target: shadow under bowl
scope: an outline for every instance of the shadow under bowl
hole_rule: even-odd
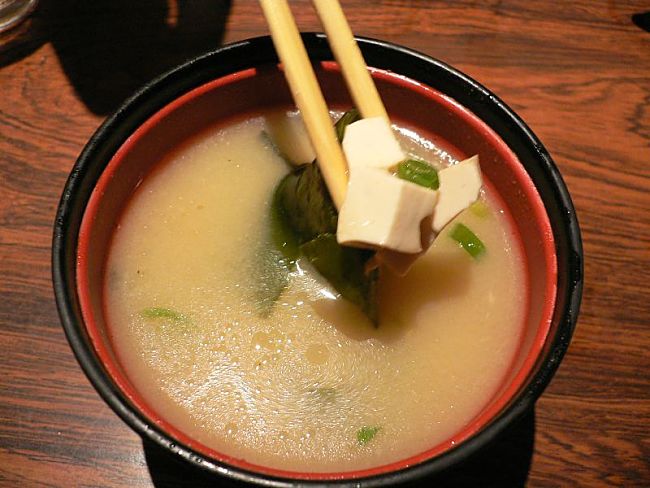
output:
[[[154,405],[148,405],[129,380],[114,351],[103,313],[103,273],[112,233],[132,193],[163,156],[206,127],[293,105],[270,38],[262,37],[227,46],[192,60],[155,80],[124,103],[94,134],[73,168],[60,203],[55,225],[53,247],[53,277],[58,308],[67,337],[82,367],[102,397],[126,423],[147,440],[209,472],[237,480],[277,486],[317,482],[378,486],[413,480],[449,468],[488,443],[532,406],[552,377],[567,348],[576,322],[582,290],[582,247],[574,207],[559,172],[542,144],[514,112],[478,83],[445,64],[405,48],[377,40],[358,39],[392,120],[460,156],[480,155],[484,177],[510,210],[525,255],[528,277],[528,310],[522,342],[500,389],[468,425],[450,439],[419,454],[391,464],[360,471],[337,473],[303,473],[277,470],[236,459],[198,443],[166,421]],[[323,34],[304,34],[304,38],[329,106],[342,109],[352,104]]]

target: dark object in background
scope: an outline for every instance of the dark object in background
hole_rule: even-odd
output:
[[[42,0],[29,21],[29,25],[7,50],[0,46],[0,67],[20,60],[46,43],[51,42],[66,74],[79,97],[92,113],[105,116],[148,81],[190,58],[218,47],[222,42],[227,17],[230,11],[231,0],[152,0],[145,2],[122,0],[100,0],[86,1],[64,0]]]
[[[84,19],[51,32],[51,39],[65,71],[79,96],[89,109],[96,114],[107,114],[144,83],[191,57],[219,46],[223,37],[225,21],[230,8],[230,0],[210,0],[139,2],[127,0],[95,0],[91,2],[80,2],[68,0],[57,0],[53,6],[55,17],[64,21],[69,18]],[[74,9],[74,15],[69,14]]]
[[[633,23],[640,28],[646,31],[646,32],[650,32],[650,10],[649,12],[633,14],[631,18]]]

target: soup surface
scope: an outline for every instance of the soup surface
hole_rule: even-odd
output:
[[[276,304],[261,310],[259,301],[275,284],[274,270],[264,263],[270,251],[269,210],[273,189],[289,169],[266,135],[268,120],[259,116],[234,125],[207,130],[166,158],[137,190],[116,231],[106,268],[105,303],[112,341],[129,379],[159,415],[194,439],[225,454],[257,464],[294,471],[321,472],[361,469],[393,462],[429,449],[459,432],[484,408],[499,388],[519,344],[523,320],[526,279],[520,251],[503,209],[487,188],[482,196],[483,206],[466,211],[456,218],[478,234],[488,251],[475,260],[449,236],[449,226],[403,279],[385,273],[382,277],[379,328],[372,327],[302,260]],[[411,152],[441,167],[454,161],[453,156],[402,129],[403,144]]]

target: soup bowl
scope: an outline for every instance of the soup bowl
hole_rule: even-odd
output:
[[[525,258],[527,279],[526,315],[521,342],[500,387],[471,422],[444,442],[390,464],[354,471],[319,473],[280,470],[247,462],[203,445],[168,421],[155,404],[148,403],[129,379],[114,348],[104,311],[103,279],[109,245],[117,222],[135,189],[166,153],[208,126],[293,104],[270,38],[260,37],[223,47],[191,60],[146,85],[104,122],[85,147],[69,177],[58,209],[53,238],[53,280],[61,322],[79,363],[103,399],[135,432],[173,455],[214,475],[269,486],[322,483],[379,486],[414,480],[449,468],[483,447],[531,408],[553,376],[568,346],[577,319],[582,289],[582,249],[578,223],[570,197],[557,169],[543,145],[519,117],[486,88],[450,66],[409,49],[377,40],[357,39],[392,119],[455,153],[468,156],[480,153],[483,175],[511,212]],[[302,35],[330,108],[344,108],[352,105],[324,35],[315,33]]]

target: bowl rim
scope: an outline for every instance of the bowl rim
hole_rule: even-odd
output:
[[[558,281],[563,278],[561,270],[566,271],[566,283],[558,283],[556,301],[563,305],[554,334],[549,334],[549,345],[543,363],[535,370],[515,401],[489,422],[478,432],[458,446],[424,462],[395,471],[367,477],[336,480],[317,480],[282,478],[239,468],[210,459],[177,441],[150,422],[131,406],[114,384],[96,355],[82,324],[73,263],[76,259],[78,233],[83,213],[92,189],[104,167],[97,168],[95,161],[115,152],[126,139],[118,134],[130,133],[161,108],[182,94],[210,80],[249,68],[278,62],[270,37],[262,36],[226,45],[190,60],[148,83],[120,106],[97,130],[83,150],[69,175],[56,215],[52,248],[52,271],[56,303],[64,330],[78,362],[101,397],[126,423],[143,437],[194,465],[212,473],[263,486],[332,485],[376,486],[406,482],[444,470],[462,461],[497,437],[505,428],[529,410],[550,381],[568,347],[578,316],[583,284],[583,253],[578,221],[569,193],[555,164],[539,140],[519,117],[496,96],[476,81],[445,63],[413,50],[384,41],[357,36],[357,41],[369,65],[384,70],[393,71],[431,87],[432,77],[445,75],[450,83],[468,91],[476,106],[459,103],[475,114],[507,143],[508,136],[518,138],[534,150],[539,169],[552,184],[550,195],[540,196],[548,213],[548,197],[561,209],[558,220],[550,219],[554,236],[561,231],[565,237],[562,243],[555,237],[556,257],[559,250],[566,251],[565,263],[558,260]],[[316,61],[331,61],[333,57],[323,33],[303,33],[303,38],[311,58]],[[456,100],[454,95],[436,88]],[[492,126],[497,121],[501,131]]]

